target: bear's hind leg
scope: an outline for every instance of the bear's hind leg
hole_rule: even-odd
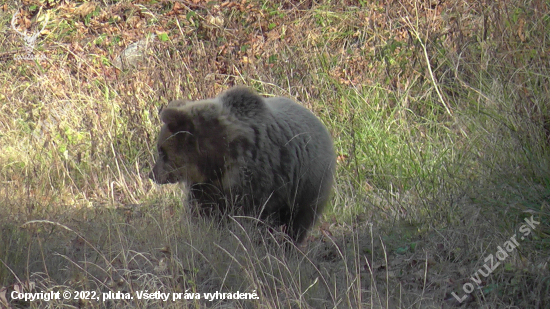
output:
[[[318,205],[306,205],[308,206],[301,205],[297,205],[299,210],[295,213],[290,223],[288,234],[295,242],[299,244],[303,242],[307,234],[307,233],[314,224],[316,220],[318,215],[316,211]]]

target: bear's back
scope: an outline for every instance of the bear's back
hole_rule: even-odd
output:
[[[331,185],[335,166],[335,156],[332,139],[327,129],[324,125],[310,110],[287,98],[275,97],[277,98],[266,98],[265,102],[279,131],[277,132],[280,136],[270,138],[278,140],[278,146],[280,151],[288,152],[294,161],[294,166],[289,166],[283,157],[280,165],[295,169],[293,182],[302,188],[306,187],[318,191],[310,193],[316,195],[328,193]],[[309,192],[303,192],[304,194],[309,195]]]
[[[274,98],[266,98],[265,102],[274,119],[280,128],[286,128],[285,133],[286,143],[290,143],[294,139],[303,139],[308,143],[301,143],[305,146],[310,146],[312,152],[322,152],[327,159],[322,161],[331,161],[334,157],[332,139],[328,131],[324,125],[310,110],[289,99],[280,97]]]

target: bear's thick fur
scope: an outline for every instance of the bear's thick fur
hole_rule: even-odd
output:
[[[160,117],[163,123],[158,142],[158,158],[150,177],[159,184],[184,182],[190,185],[192,198],[203,207],[211,207],[224,213],[228,212],[253,216],[277,226],[285,225],[288,235],[298,243],[302,242],[308,230],[315,222],[328,200],[333,181],[336,160],[330,134],[318,118],[307,109],[286,98],[263,98],[245,87],[234,87],[216,98],[192,102],[175,100],[161,111]]]

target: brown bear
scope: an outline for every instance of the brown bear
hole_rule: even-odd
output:
[[[241,214],[258,218],[276,226],[285,226],[287,234],[298,243],[302,242],[307,232],[315,222],[328,200],[333,182],[336,160],[331,137],[326,128],[312,112],[287,98],[264,98],[244,87],[234,87],[216,98],[192,102],[178,100],[170,102],[159,114],[163,124],[157,145],[158,157],[150,176],[158,184],[185,182],[190,186],[191,198],[203,207],[215,209],[224,213]]]

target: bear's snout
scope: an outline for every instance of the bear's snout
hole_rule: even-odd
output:
[[[157,166],[156,164],[155,166],[151,172],[149,174],[149,178],[158,184],[164,184],[168,183],[166,180],[167,177],[158,177],[160,176],[158,172],[157,170],[156,172]]]
[[[156,164],[152,171],[148,175],[151,180],[158,184],[165,184],[174,183],[178,182],[176,178],[172,175],[161,170],[160,173],[158,170]]]

